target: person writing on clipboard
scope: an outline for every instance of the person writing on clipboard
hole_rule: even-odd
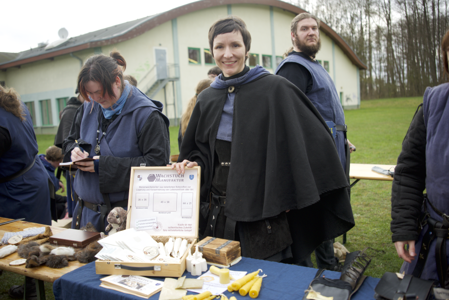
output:
[[[78,76],[78,88],[81,94],[86,100],[78,110],[68,138],[64,141],[63,148],[65,156],[64,161],[75,161],[90,157],[92,161],[76,162],[78,170],[74,180],[74,190],[81,199],[75,207],[72,228],[80,228],[91,222],[98,231],[103,231],[107,224],[106,218],[111,209],[119,206],[127,209],[130,172],[131,166],[163,166],[168,163],[170,154],[168,120],[162,113],[163,106],[160,102],[149,99],[146,95],[123,79],[123,72],[126,68],[126,61],[119,52],[111,52],[110,57],[103,55],[97,55],[88,59]]]

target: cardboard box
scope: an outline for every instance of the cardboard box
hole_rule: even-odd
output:
[[[203,258],[205,258],[208,263],[221,265],[224,266],[230,266],[233,262],[241,257],[241,251],[240,242],[212,237],[209,236],[197,243],[199,251],[203,253]]]
[[[128,208],[127,229],[133,228],[146,231],[158,242],[166,243],[170,237],[175,238],[179,237],[187,239],[189,243],[188,249],[181,259],[180,263],[157,262],[151,263],[123,262],[96,260],[96,273],[110,275],[133,275],[167,277],[181,277],[186,268],[186,257],[192,246],[197,241],[199,221],[200,171],[200,167],[188,168],[184,175],[180,175],[169,167],[131,167],[131,173]]]

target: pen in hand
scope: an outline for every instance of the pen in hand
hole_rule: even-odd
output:
[[[81,150],[82,154],[87,154],[86,158],[88,155],[88,154],[80,145],[76,139],[75,141],[75,147],[77,147]]]

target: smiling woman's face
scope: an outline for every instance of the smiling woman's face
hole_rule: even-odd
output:
[[[215,61],[217,65],[222,71],[225,77],[229,77],[237,74],[244,70],[245,63],[245,59],[247,54],[244,43],[242,35],[238,30],[232,32],[218,35],[214,38],[213,45],[213,52]]]

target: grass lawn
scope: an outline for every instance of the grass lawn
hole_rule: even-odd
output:
[[[401,144],[417,106],[423,101],[421,97],[415,98],[403,98],[362,101],[360,109],[345,111],[346,121],[348,128],[348,136],[351,142],[357,147],[357,151],[352,154],[351,162],[356,163],[379,164],[395,164],[401,149]],[[393,272],[399,270],[402,262],[398,257],[391,241],[390,222],[390,200],[391,182],[361,180],[352,188],[351,197],[353,211],[356,222],[356,226],[347,234],[348,239],[346,246],[349,251],[361,250],[367,247],[373,248],[370,252],[374,257],[366,273],[368,276],[381,277],[384,272],[389,271]],[[6,293],[12,284],[19,284],[23,283],[23,277],[4,271],[0,281],[0,299],[10,299]],[[50,135],[38,135],[39,153],[45,153],[45,149],[53,144],[54,136]],[[171,155],[179,152],[177,143],[178,127],[170,127]],[[51,284],[46,283],[47,299],[54,299],[51,288]],[[337,240],[341,242],[341,237]]]

